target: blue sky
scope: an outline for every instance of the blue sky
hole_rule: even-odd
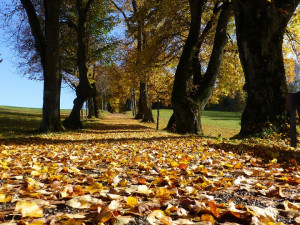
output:
[[[43,82],[39,81],[28,80],[27,78],[23,77],[21,73],[15,65],[18,59],[16,54],[0,39],[0,53],[3,60],[0,64],[0,105],[11,106],[29,107],[38,108],[42,108],[43,100]],[[61,109],[71,109],[73,105],[73,101],[75,97],[75,93],[69,88],[62,88],[61,101]],[[0,37],[3,37],[3,32],[1,29],[0,33]]]
[[[18,55],[12,50],[14,46],[10,46],[6,41],[9,35],[1,28],[3,21],[0,17],[0,58],[4,60],[0,64],[0,105],[11,106],[27,107],[42,108],[43,100],[43,82],[33,81],[21,76],[23,75],[18,69],[16,65],[18,60]],[[73,105],[73,101],[75,97],[75,92],[69,88],[62,88],[61,101],[61,109],[71,109]],[[3,1],[0,1],[0,7],[3,3]]]
[[[28,80],[27,78],[23,77],[14,64],[17,60],[17,56],[13,56],[10,49],[3,43],[0,43],[0,47],[1,57],[4,60],[0,64],[0,105],[11,106],[29,107],[38,108],[42,108],[43,100],[43,82],[39,81]],[[63,88],[61,96],[61,109],[71,109],[73,105],[73,101],[75,97],[75,93],[69,88]],[[2,35],[0,31],[0,38]]]

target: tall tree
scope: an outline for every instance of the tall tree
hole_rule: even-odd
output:
[[[59,68],[59,16],[61,0],[44,0],[43,5],[45,13],[45,21],[41,21],[34,6],[32,1],[28,0],[21,0],[21,3],[26,12],[31,29],[31,31],[35,41],[35,47],[40,57],[41,63],[43,70],[44,85],[43,100],[43,117],[40,131],[44,132],[49,131],[58,131],[62,129],[60,118],[60,101],[61,79],[61,74]],[[45,30],[43,31],[42,24],[45,23]]]
[[[273,125],[279,128],[286,121],[286,103],[285,96],[287,93],[287,89],[282,50],[283,37],[289,21],[299,4],[299,0],[235,0],[235,9],[234,7],[236,25],[237,41],[241,63],[244,71],[246,83],[245,88],[247,92],[247,96],[246,107],[242,116],[240,135],[245,136],[259,133]]]
[[[83,0],[76,0],[76,8],[78,16],[77,24],[76,28],[78,45],[77,52],[77,64],[79,71],[79,83],[76,89],[76,99],[75,97],[73,108],[68,118],[64,119],[63,125],[68,128],[79,129],[77,128],[82,128],[82,124],[80,118],[80,111],[84,103],[88,98],[92,96],[92,88],[88,79],[87,58],[87,40],[86,25],[88,13],[92,4],[95,0],[88,0],[85,4]]]
[[[198,60],[198,56],[204,37],[206,34],[206,29],[204,29],[200,37],[201,16],[202,17],[203,8],[205,1],[190,0],[191,16],[191,23],[188,37],[187,39],[176,71],[172,95],[172,101],[174,113],[170,120],[169,126],[174,120],[176,127],[176,131],[180,133],[189,133],[202,134],[201,119],[202,112],[206,104],[212,93],[219,70],[224,49],[227,42],[227,37],[226,33],[231,13],[230,3],[227,2],[223,3],[215,34],[213,47],[206,72],[202,75],[200,66]],[[188,86],[193,75],[195,85],[189,93]],[[217,7],[219,5],[216,5],[214,14],[218,12]],[[206,28],[210,29],[210,22],[208,22]]]
[[[135,65],[138,70],[137,75],[139,79],[139,93],[138,108],[138,112],[135,118],[138,119],[142,119],[142,122],[154,122],[154,121],[148,96],[148,82],[147,84],[148,77],[146,72],[141,70],[142,64],[142,52],[145,47],[147,43],[146,32],[144,28],[147,15],[149,12],[141,10],[145,2],[138,0],[131,0],[131,7],[130,14],[131,12],[130,18],[128,17],[122,8],[118,6],[118,4],[114,1],[112,1],[115,6],[122,14],[126,23],[129,33],[132,32],[134,33],[134,41],[136,41],[136,56]]]

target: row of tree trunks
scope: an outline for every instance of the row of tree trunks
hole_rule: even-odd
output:
[[[287,26],[288,22],[299,4],[299,0],[277,1],[245,0],[235,0],[234,4],[237,38],[240,58],[243,68],[245,74],[247,97],[246,107],[243,113],[242,118],[240,136],[247,136],[260,133],[272,126],[276,128],[281,128],[286,121],[286,102],[285,98],[287,91],[282,50],[283,36]],[[200,119],[202,110],[210,96],[219,68],[223,51],[226,41],[226,33],[216,31],[214,47],[216,51],[214,56],[214,49],[207,70],[204,76],[199,76],[201,73],[197,56],[192,57],[193,53],[197,53],[201,44],[196,45],[195,39],[199,25],[194,21],[200,21],[201,9],[195,5],[201,3],[198,1],[190,0],[192,20],[189,35],[187,40],[176,72],[172,97],[172,102],[174,109],[174,114],[169,121],[168,128],[173,127],[176,123],[176,131],[180,133],[193,133],[202,134]],[[192,96],[188,97],[187,90],[187,82],[190,78],[192,73],[196,75],[193,81],[194,85],[199,85],[197,90]],[[224,9],[221,13],[218,25],[220,31],[225,31],[224,27],[228,22],[228,13]],[[198,9],[198,15],[194,12]]]

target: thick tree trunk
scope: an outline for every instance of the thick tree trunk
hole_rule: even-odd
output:
[[[84,7],[82,0],[76,0],[76,6],[78,14],[77,35],[78,46],[77,53],[77,63],[79,70],[79,83],[76,89],[76,98],[73,103],[74,103],[71,113],[68,118],[64,120],[63,125],[68,128],[75,129],[82,129],[82,123],[80,120],[80,111],[84,103],[92,94],[92,89],[88,79],[87,74],[88,70],[86,64],[87,59],[86,57],[87,51],[87,47],[86,42],[87,44],[86,33],[86,27],[87,15],[90,5],[93,1],[89,0]]]
[[[153,116],[152,111],[148,104],[148,97],[147,84],[142,82],[140,84],[140,92],[138,106],[138,112],[136,117],[137,119],[138,115],[141,115],[142,122],[154,122],[154,120]]]
[[[175,116],[175,127],[177,132],[182,133],[189,133],[202,134],[201,117],[205,106],[212,93],[217,76],[218,75],[224,49],[227,42],[227,37],[226,33],[229,20],[232,14],[231,8],[229,3],[224,3],[222,6],[222,10],[219,17],[215,35],[213,48],[206,72],[203,77],[201,74],[200,64],[198,60],[198,56],[203,40],[201,39],[204,33],[195,41],[191,36],[197,33],[199,37],[199,27],[201,23],[202,6],[198,3],[198,8],[190,2],[193,7],[198,10],[198,14],[194,11],[191,10],[192,18],[190,33],[186,43],[185,48],[189,49],[188,53],[183,52],[181,59],[176,72],[172,100],[174,111],[174,116],[170,120],[168,125],[169,129],[173,126],[172,122]],[[186,88],[187,90],[187,82],[193,74],[194,90],[189,97]],[[216,6],[214,12],[218,12]],[[191,61],[191,54],[194,54]],[[181,65],[182,62],[185,65]]]
[[[273,125],[276,127],[282,126],[286,120],[286,102],[285,97],[287,89],[282,51],[283,36],[288,22],[300,1],[290,0],[273,2],[254,0],[241,0],[235,2],[235,13],[237,37],[239,53],[245,76],[246,83],[245,88],[247,92],[247,96],[246,107],[242,116],[240,136],[252,135],[263,131]]]
[[[176,131],[180,133],[198,133],[199,129],[198,117],[194,102],[189,99],[187,95],[187,90],[188,82],[192,75],[191,67],[197,46],[200,33],[201,20],[202,14],[202,8],[204,4],[204,1],[196,0],[190,0],[191,16],[191,24],[188,37],[185,44],[175,75],[175,77],[172,95],[172,102],[176,124]]]
[[[212,94],[217,77],[218,76],[224,50],[227,43],[227,27],[230,19],[232,15],[232,11],[231,4],[227,3],[223,3],[222,10],[219,17],[215,35],[213,48],[207,68],[206,72],[201,80],[200,84],[197,88],[196,93],[191,98],[197,103],[198,128],[199,128],[198,133],[203,133],[202,127],[201,120],[202,113],[208,101]]]
[[[41,64],[43,68],[44,80],[43,105],[43,116],[41,125],[39,130],[40,132],[55,131],[59,131],[63,129],[60,119],[60,101],[61,79],[61,74],[59,68],[59,15],[61,0],[44,0],[45,14],[45,34],[44,34],[39,20],[34,7],[30,0],[20,0],[27,14],[32,33],[35,40],[35,47],[41,58]]]
[[[45,2],[45,11],[46,17],[45,30],[47,47],[46,52],[46,57],[44,71],[44,84],[43,107],[43,117],[42,122],[40,127],[40,131],[44,132],[49,131],[59,131],[63,129],[60,118],[60,104],[61,82],[62,76],[60,72],[59,61],[59,16],[61,0],[49,0]]]

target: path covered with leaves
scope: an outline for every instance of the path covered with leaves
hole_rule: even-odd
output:
[[[81,131],[33,136],[19,139],[0,139],[0,223],[24,225],[57,224],[74,225],[87,224],[201,224],[300,224],[300,181],[299,152],[289,148],[285,142],[257,140],[232,141],[219,139],[211,139],[192,136],[182,136],[154,130],[121,114],[112,114],[100,121],[95,121],[91,129],[85,129]]]

